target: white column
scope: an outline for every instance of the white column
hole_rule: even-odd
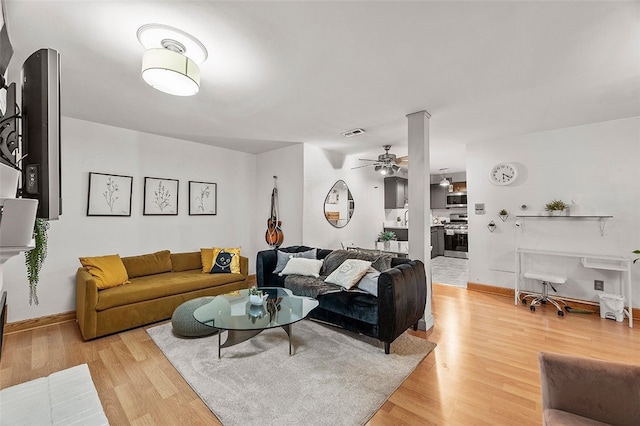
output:
[[[421,260],[425,264],[427,279],[427,296],[424,321],[420,321],[419,328],[427,330],[434,326],[434,319],[432,313],[431,257],[430,236],[430,165],[429,120],[431,116],[427,111],[420,111],[408,115],[408,146],[409,168],[408,172],[409,196],[409,258]]]

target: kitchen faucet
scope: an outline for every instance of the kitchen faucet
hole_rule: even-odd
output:
[[[408,208],[406,211],[405,209],[404,216],[404,226],[408,226],[408,216],[407,218],[408,212]]]

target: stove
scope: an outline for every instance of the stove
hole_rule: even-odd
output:
[[[444,225],[445,237],[445,245],[444,256],[462,258],[468,258],[468,218],[467,214],[450,214],[450,222]]]
[[[444,230],[449,230],[460,231],[460,233],[467,233],[468,227],[468,219],[467,214],[450,214],[450,221],[444,225]]]

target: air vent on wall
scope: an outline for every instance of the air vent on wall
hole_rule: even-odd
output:
[[[343,133],[341,134],[344,136],[348,138],[362,134],[366,131],[365,130],[360,128],[356,128]]]

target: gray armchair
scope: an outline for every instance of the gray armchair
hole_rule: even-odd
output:
[[[632,365],[550,353],[539,353],[543,417],[543,425],[601,425],[605,424],[622,425],[640,425],[640,365]]]

